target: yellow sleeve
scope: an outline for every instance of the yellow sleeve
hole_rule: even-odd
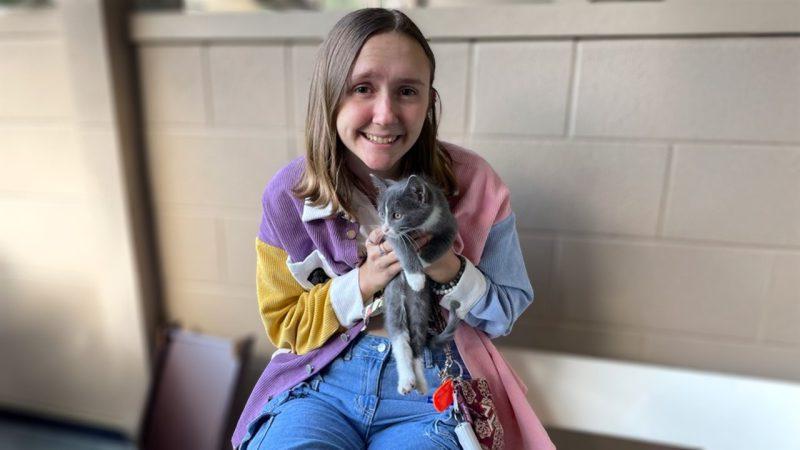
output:
[[[329,293],[332,280],[316,285],[309,291],[305,291],[294,278],[286,265],[287,253],[283,250],[265,243],[256,238],[257,264],[257,292],[260,314],[270,341],[278,348],[287,348],[297,354],[303,354],[322,346],[341,326],[331,305]]]

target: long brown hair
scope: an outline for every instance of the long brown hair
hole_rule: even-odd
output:
[[[439,96],[433,88],[435,69],[435,59],[431,49],[418,27],[403,12],[378,8],[366,8],[349,13],[336,23],[319,49],[311,83],[306,122],[306,160],[304,173],[292,192],[299,198],[307,198],[312,205],[319,207],[331,204],[334,211],[342,210],[354,217],[351,188],[356,184],[356,177],[345,165],[346,148],[340,140],[336,131],[336,120],[337,108],[347,86],[351,69],[363,45],[371,36],[388,32],[398,32],[410,37],[420,44],[430,64],[430,78],[431,92],[430,105],[418,139],[400,161],[400,172],[403,177],[413,173],[425,175],[440,186],[448,196],[456,195],[457,187],[450,155],[437,139],[438,121],[435,105]]]

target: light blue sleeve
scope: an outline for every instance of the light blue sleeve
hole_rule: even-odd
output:
[[[485,332],[492,338],[509,334],[515,321],[532,302],[534,295],[533,288],[527,273],[515,224],[515,215],[512,213],[504,220],[495,224],[491,229],[486,242],[481,259],[477,267],[478,271],[484,275],[486,288],[484,294],[476,300],[463,317],[466,323]]]

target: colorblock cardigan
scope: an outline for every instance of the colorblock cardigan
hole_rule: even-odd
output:
[[[360,224],[330,210],[312,208],[290,194],[304,167],[304,158],[298,158],[277,173],[268,185],[263,198],[264,213],[257,240],[259,305],[269,338],[277,347],[291,350],[276,353],[258,380],[238,421],[232,440],[235,449],[254,430],[247,429],[271,398],[319,372],[365,329],[363,321],[349,313],[349,323],[343,323],[344,307],[334,297],[348,291],[335,285],[346,286],[345,278],[356,272],[360,260],[356,238]],[[525,386],[492,343],[489,338],[509,333],[513,323],[532,300],[532,292],[522,258],[507,187],[486,162],[475,153],[451,144],[443,143],[452,157],[459,193],[450,205],[459,225],[454,250],[465,257],[474,279],[487,281],[470,286],[450,294],[463,301],[465,295],[471,298],[456,311],[468,326],[461,325],[456,332],[455,342],[471,376],[487,378],[504,432],[507,449],[551,449],[555,448],[527,400]],[[315,285],[304,279],[314,267],[323,270],[331,279]],[[443,306],[450,303],[446,295],[441,302]]]

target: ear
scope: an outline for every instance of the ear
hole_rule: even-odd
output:
[[[370,174],[370,178],[374,186],[375,186],[377,190],[379,195],[383,193],[387,188],[388,187],[388,183],[384,180],[373,174]]]
[[[422,179],[416,175],[411,175],[408,180],[407,191],[411,193],[420,203],[427,203],[428,190],[425,185]]]

